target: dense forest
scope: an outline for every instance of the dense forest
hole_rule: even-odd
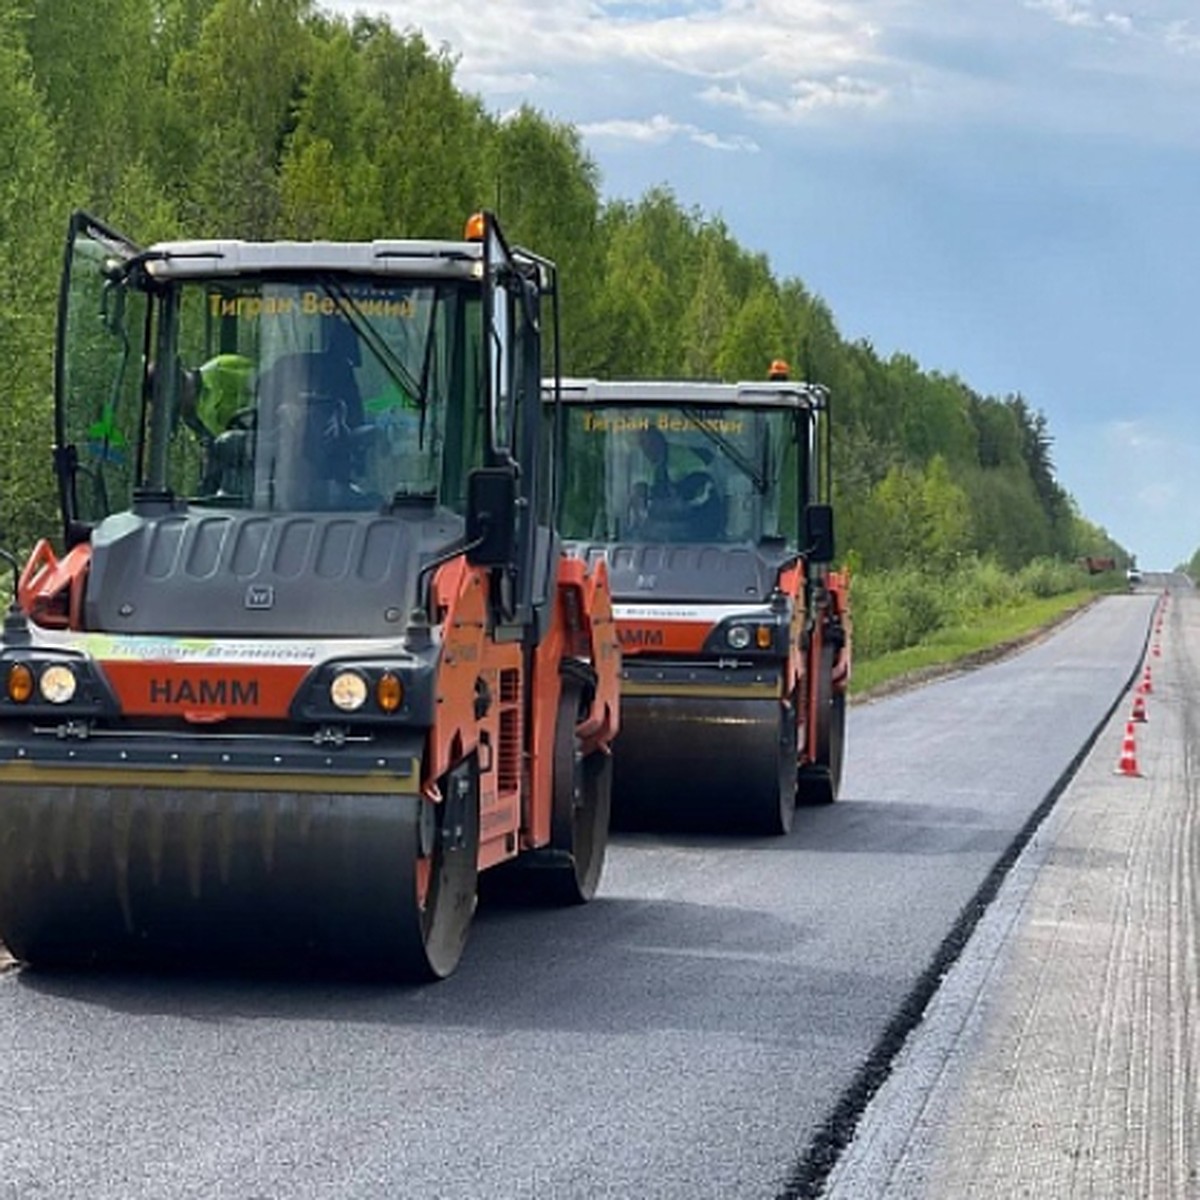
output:
[[[576,130],[527,107],[501,119],[456,86],[454,56],[378,19],[334,17],[309,0],[0,0],[0,240],[9,266],[0,282],[0,391],[8,408],[0,490],[0,542],[13,551],[57,527],[50,464],[54,314],[62,242],[70,210],[82,206],[141,241],[192,236],[287,238],[459,237],[464,216],[481,205],[496,209],[511,239],[556,260],[563,285],[563,370],[607,377],[759,378],[772,357],[789,358],[797,375],[828,386],[833,396],[835,484],[840,552],[859,573],[885,572],[916,564],[940,570],[969,559],[1009,573],[1039,561],[1127,555],[1083,515],[1056,479],[1045,417],[1020,395],[986,396],[953,375],[927,372],[908,355],[880,356],[868,341],[847,342],[827,305],[797,278],[777,279],[766,257],[740,246],[721,220],[687,205],[665,185],[635,199],[604,200],[599,175]]]

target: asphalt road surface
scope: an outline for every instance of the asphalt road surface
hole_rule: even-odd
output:
[[[789,839],[754,841],[644,835],[615,842],[600,897],[582,910],[546,911],[497,906],[481,911],[458,974],[438,986],[408,989],[306,980],[217,977],[68,976],[12,970],[0,976],[0,1200],[62,1200],[356,1198],[736,1198],[812,1195],[905,1034],[1036,816],[1053,800],[1140,665],[1156,595],[1148,592],[1105,599],[1032,648],[1005,662],[851,710],[844,798],[830,808],[802,811]]]

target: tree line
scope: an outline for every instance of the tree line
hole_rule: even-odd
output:
[[[788,358],[796,375],[829,387],[834,404],[834,491],[841,551],[859,570],[883,572],[919,561],[940,569],[971,557],[1014,571],[1042,557],[1129,556],[1087,518],[1056,480],[1046,418],[1019,395],[983,396],[957,376],[927,371],[906,354],[880,355],[868,341],[843,339],[830,308],[798,279],[776,277],[766,256],[741,247],[724,223],[658,186],[636,199],[604,200],[599,173],[575,129],[527,107],[501,118],[456,85],[454,55],[378,18],[332,16],[310,0],[0,0],[0,222],[7,271],[0,275],[0,393],[8,409],[0,491],[0,542],[13,551],[58,528],[52,474],[52,360],[57,282],[68,214],[82,206],[141,241],[188,237],[371,239],[377,237],[458,238],[465,215],[483,205],[498,211],[509,238],[557,261],[562,283],[563,371],[605,377],[760,378],[773,357]]]

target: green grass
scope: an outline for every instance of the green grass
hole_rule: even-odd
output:
[[[854,657],[850,691],[852,696],[858,696],[911,674],[936,670],[1000,648],[1010,643],[1028,638],[1094,599],[1097,593],[1091,589],[1081,589],[1046,598],[1032,598],[1012,605],[986,611],[970,624],[940,629],[919,644],[883,654],[869,659]]]

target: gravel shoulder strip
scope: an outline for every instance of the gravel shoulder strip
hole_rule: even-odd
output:
[[[1121,704],[1081,770],[1024,852],[872,1103],[822,1193],[833,1200],[994,1200],[1016,1196],[1052,1196],[1059,1200],[1136,1197],[1158,1200],[1200,1195],[1200,1004],[1196,996],[1200,918],[1200,598],[1176,592],[1167,604],[1159,657],[1149,652],[1154,691],[1145,697],[1148,721],[1135,726],[1137,776],[1118,773],[1130,705]]]

